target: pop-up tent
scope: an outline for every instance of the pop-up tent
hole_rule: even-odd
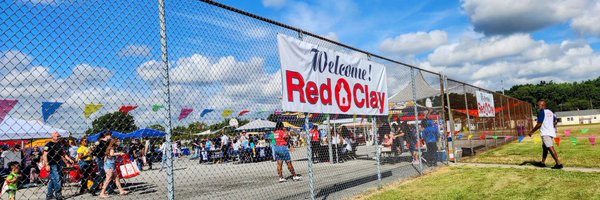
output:
[[[89,142],[94,142],[98,141],[100,136],[105,132],[104,131],[88,136],[87,138]],[[127,135],[119,132],[113,131],[111,131],[112,133],[112,137],[115,138],[122,139],[120,140],[126,139]]]
[[[257,119],[242,126],[236,129],[236,131],[251,131],[258,132],[263,131],[274,130],[276,125],[276,123],[271,121],[259,119]]]
[[[441,96],[441,90],[432,87],[425,79],[420,72],[415,78],[415,86],[417,90],[416,98],[417,100],[422,99],[428,98],[430,97]],[[402,102],[413,101],[413,91],[412,84],[408,84],[405,88],[393,95],[387,100],[390,102]]]
[[[149,137],[154,138],[163,137],[167,134],[165,132],[153,129],[147,128],[143,128],[145,129],[140,129],[136,131],[131,132],[127,134],[125,134],[125,138],[124,139],[143,138]]]
[[[51,138],[53,133],[56,132],[66,137],[69,133],[65,130],[56,128],[46,125],[41,122],[37,121],[27,121],[22,119],[18,119],[10,117],[6,117],[0,125],[0,141],[6,140],[25,139],[30,139]]]

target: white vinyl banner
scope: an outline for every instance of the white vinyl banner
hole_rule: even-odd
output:
[[[492,94],[479,91],[476,91],[477,106],[479,114],[479,117],[494,117],[495,115],[495,109],[493,96]]]
[[[289,36],[278,34],[277,39],[281,65],[283,91],[282,103],[283,111],[338,114],[383,115],[388,115],[388,100],[386,74],[385,67],[381,64],[370,61],[301,41]]]

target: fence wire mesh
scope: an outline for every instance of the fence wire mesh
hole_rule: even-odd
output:
[[[160,199],[336,199],[352,197],[374,187],[420,174],[434,166],[458,160],[467,150],[471,155],[479,150],[491,148],[515,139],[532,127],[530,104],[447,78],[442,75],[419,69],[334,42],[315,35],[210,1],[175,0],[171,1],[15,1],[0,2],[0,42],[0,108],[1,178],[11,181],[18,172],[16,199],[68,198],[87,199],[94,195],[118,195],[130,192],[125,198]],[[390,109],[388,116],[284,112],[281,108],[282,76],[276,37],[284,34],[306,42],[382,64],[386,67]],[[490,118],[478,117],[475,91],[493,93],[496,115]]]

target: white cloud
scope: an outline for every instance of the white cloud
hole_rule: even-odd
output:
[[[336,33],[334,32],[328,32],[327,34],[322,37],[324,37],[330,40],[337,42],[339,42],[339,39]]]
[[[600,54],[596,53],[586,41],[564,41],[559,44],[549,44],[543,41],[533,39],[528,35],[521,34],[503,37],[499,36],[481,39],[464,39],[458,42],[440,47],[428,56],[428,60],[423,62],[417,66],[436,71],[442,71],[455,80],[461,80],[494,90],[500,89],[500,82],[504,79],[505,86],[508,87],[515,84],[536,83],[541,80],[558,82],[569,81],[577,81],[597,78],[600,74]]]
[[[30,65],[32,61],[32,57],[20,51],[13,50],[10,50],[6,51],[0,51],[0,66],[2,66],[2,68],[0,68],[0,75],[2,75],[10,71],[11,71],[15,70],[20,71],[27,69]]]
[[[118,55],[122,57],[147,57],[151,56],[152,50],[152,48],[146,45],[129,45],[119,50],[119,51]]]
[[[195,54],[191,56],[178,59],[176,65],[172,71],[172,80],[176,82],[189,83],[206,83],[218,81],[223,81],[232,83],[241,82],[246,82],[250,80],[255,79],[264,73],[264,59],[256,57],[251,58],[249,61],[238,61],[235,57],[230,56],[219,58],[216,62],[212,62],[209,58],[199,54]]]
[[[538,30],[558,23],[562,23],[579,16],[592,5],[593,0],[572,0],[568,1],[556,0],[507,0],[503,1],[489,0],[462,0],[462,7],[470,19],[474,26],[476,31],[485,33],[487,35],[505,35],[515,33],[526,33]]]
[[[404,34],[397,36],[393,38],[387,38],[380,44],[380,48],[382,51],[405,54],[417,54],[425,52],[433,49],[439,46],[447,43],[448,37],[446,32],[438,30],[427,32],[420,32]]]
[[[280,8],[284,6],[286,2],[286,0],[262,0],[262,3],[264,7],[273,8]]]
[[[593,6],[586,9],[579,11],[583,13],[579,16],[573,19],[571,26],[577,31],[583,34],[587,34],[595,36],[600,37],[600,1],[596,1],[596,2]]]
[[[358,11],[357,6],[352,1],[346,0],[339,0],[335,1],[317,1],[313,4],[309,4],[304,2],[296,2],[289,6],[290,9],[285,11],[284,19],[292,25],[308,31],[317,33],[330,32],[334,26],[347,19]]]
[[[434,65],[446,65],[450,66],[467,62],[472,63],[482,62],[498,58],[517,55],[522,53],[535,43],[536,43],[529,35],[519,34],[518,34],[505,37],[498,36],[481,39],[464,38],[459,42],[442,46],[436,49],[432,53],[428,55],[428,60]]]

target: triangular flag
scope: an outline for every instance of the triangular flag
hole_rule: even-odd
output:
[[[154,104],[152,107],[152,111],[156,112],[165,106],[158,104]]]
[[[468,128],[465,126],[464,128],[463,126],[463,131],[468,134],[469,132]]]
[[[578,143],[577,139],[578,141],[577,137],[571,137],[571,142],[572,140],[573,145],[577,145],[577,141]]]
[[[585,128],[581,130],[581,133],[585,133],[584,134],[588,132],[589,130],[589,128]]]
[[[560,147],[561,138],[560,137],[556,137],[555,139],[554,137],[554,140],[558,147],[559,145]]]
[[[227,109],[226,109],[222,112],[222,116],[225,118],[229,116],[233,113],[233,110]]]
[[[596,144],[596,136],[591,136],[588,138],[592,146],[595,146]]]
[[[458,137],[459,140],[463,138],[464,135],[463,134],[459,134]]]
[[[139,106],[135,105],[124,105],[119,109],[119,113],[120,112],[127,114],[129,114],[127,113],[137,108]]]
[[[256,113],[259,114],[259,115],[264,113],[268,111],[265,110],[262,110]]]
[[[498,136],[494,135],[493,138],[495,140],[499,139],[498,138]]]
[[[249,110],[245,110],[241,111],[238,115],[238,116],[242,116],[250,112]]]
[[[513,137],[511,136],[506,136],[505,139],[505,141],[507,141],[511,139]]]
[[[179,120],[185,119],[190,114],[193,112],[193,108],[182,108],[179,116],[178,119]]]
[[[214,109],[205,109],[201,112],[200,117],[203,117],[207,114],[214,111]]]
[[[484,133],[480,136],[480,140],[485,140],[486,138],[486,133]]]
[[[64,103],[61,102],[42,102],[42,113],[44,122],[46,122],[51,115]]]
[[[84,114],[85,118],[89,118],[91,115],[99,110],[103,107],[103,104],[86,104],[84,111]]]
[[[468,140],[471,140],[473,136],[474,135],[469,134],[468,136]]]
[[[281,110],[277,110],[273,113],[276,115],[281,115],[282,113],[282,111]]]
[[[519,139],[519,143],[521,143],[525,138],[525,136],[520,136]]]
[[[12,99],[1,99],[0,102],[0,123],[3,121],[6,116],[14,107],[17,104],[18,100]]]
[[[539,137],[534,137],[534,144],[537,144],[541,143],[541,138]]]
[[[566,129],[565,132],[565,137],[570,137],[571,135],[571,129]]]

